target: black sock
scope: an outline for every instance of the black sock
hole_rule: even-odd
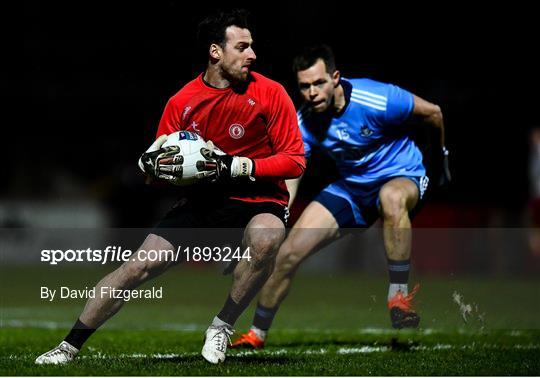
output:
[[[80,350],[82,346],[90,336],[94,333],[96,329],[87,326],[78,319],[75,324],[69,333],[64,340],[76,348]]]
[[[253,326],[264,331],[268,331],[277,312],[278,307],[270,308],[265,307],[257,303],[257,306],[253,321]]]
[[[249,300],[245,303],[246,301],[238,303],[234,302],[230,295],[229,295],[222,309],[218,314],[217,317],[221,320],[233,326],[238,318],[249,304]]]
[[[410,268],[410,259],[400,261],[388,259],[387,261],[388,263],[389,279],[390,283],[401,284],[407,284],[409,276]]]

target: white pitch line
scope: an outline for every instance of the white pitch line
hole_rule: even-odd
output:
[[[229,353],[229,356],[239,357],[260,355],[258,356],[275,356],[292,355],[296,356],[307,355],[357,354],[380,353],[392,352],[391,346],[363,346],[362,347],[342,348],[332,351],[322,348],[318,349],[296,350],[291,350],[283,348],[272,350],[253,350],[234,352]],[[525,350],[540,350],[540,345],[536,344],[518,344],[509,346],[485,343],[485,344],[451,345],[453,344],[437,344],[430,346],[411,346],[410,351],[428,351],[451,350],[468,350],[491,349],[497,349],[510,350],[514,349]],[[145,359],[162,359],[167,360],[185,357],[192,357],[199,356],[200,352],[176,353],[158,353],[152,354],[136,353],[128,354],[124,353],[118,354],[105,354],[98,351],[92,354],[79,356],[78,359],[115,359],[122,358]],[[15,360],[32,359],[37,356],[25,354],[23,355],[10,355],[6,357],[0,357],[0,360],[6,358],[10,360]]]
[[[73,322],[61,322],[38,319],[2,319],[2,328],[26,328],[53,329],[51,330],[69,328],[73,326]],[[119,325],[108,325],[107,329],[122,329],[124,328],[132,330],[146,330],[153,329],[160,330],[183,331],[201,331],[206,330],[207,325],[192,323],[165,323],[157,327],[147,328],[144,327],[136,328]]]
[[[70,328],[73,324],[72,322],[60,321],[61,322],[42,319],[4,318],[2,320],[4,328],[22,328],[26,327],[46,329],[55,329]],[[337,332],[348,332],[352,334],[382,335],[395,334],[399,332],[389,328],[381,328],[365,327],[367,328],[349,329],[331,329],[301,328],[297,329],[291,328],[278,330],[281,332],[300,333],[308,334],[313,333],[322,334],[320,333],[332,335]],[[189,323],[164,323],[158,326],[133,328],[133,325],[125,326],[112,324],[107,326],[108,329],[117,329],[128,328],[131,330],[149,330],[153,329],[158,330],[189,331],[203,331],[207,329],[207,324]],[[410,333],[415,333],[429,335],[437,333],[444,333],[444,330],[429,329],[411,330]],[[406,330],[400,332],[402,333],[410,331]]]
[[[371,346],[362,346],[364,347],[356,348],[340,348],[337,352],[337,354],[360,354],[369,353],[382,352],[386,352],[390,350],[391,349],[387,346],[381,346],[377,347]]]
[[[450,332],[473,336],[479,333],[479,332],[462,328],[456,329],[441,329],[427,328],[415,330],[395,330],[390,328],[386,328],[364,327],[366,328],[348,329],[344,329],[290,328],[283,328],[276,331],[284,333],[323,334],[332,335],[341,332],[345,332],[351,335],[405,335],[409,334],[414,335],[425,335],[444,334]],[[0,319],[2,328],[26,328],[24,327],[43,329],[70,329],[74,323],[65,321],[53,321],[45,319],[12,318],[4,317]],[[136,327],[119,324],[108,324],[106,329],[111,329],[118,330],[125,329],[142,331],[153,330],[165,330],[191,332],[205,331],[207,328],[207,324],[189,323],[162,323],[161,325],[149,327],[142,326]],[[505,330],[501,333],[511,336],[520,336],[525,333],[521,330]]]
[[[28,327],[32,328],[49,329],[59,329],[72,327],[73,323],[42,320],[14,319],[3,319],[2,322],[4,328],[24,328]]]

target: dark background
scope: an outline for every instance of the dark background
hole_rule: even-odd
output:
[[[35,200],[60,202],[68,200],[89,198],[110,209],[114,226],[148,226],[156,220],[160,198],[174,196],[171,189],[160,191],[146,187],[136,165],[139,156],[153,139],[166,100],[202,70],[195,43],[196,24],[216,5],[211,3],[189,4],[178,1],[156,1],[143,3],[113,2],[44,3],[30,1],[23,3],[13,14],[12,26],[5,31],[6,66],[2,69],[1,100],[5,107],[2,131],[9,156],[0,191],[3,202]],[[474,10],[462,5],[437,9],[383,4],[376,10],[358,2],[356,11],[343,4],[305,5],[297,1],[258,4],[225,4],[229,6],[243,6],[252,11],[255,21],[255,50],[258,56],[257,71],[283,83],[296,100],[290,64],[294,54],[306,43],[325,42],[334,48],[339,68],[345,77],[366,77],[396,84],[442,107],[445,118],[453,181],[449,188],[432,190],[429,203],[462,213],[500,211],[503,217],[502,225],[521,225],[520,216],[529,198],[528,177],[529,131],[540,124],[536,118],[539,80],[537,50],[538,40],[533,11],[525,8],[487,8]],[[480,216],[467,223],[455,214],[451,225],[482,226],[490,222]]]

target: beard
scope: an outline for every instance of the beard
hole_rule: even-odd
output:
[[[249,81],[251,69],[244,70],[242,66],[240,69],[236,69],[227,67],[222,67],[222,76],[232,83],[240,83]]]

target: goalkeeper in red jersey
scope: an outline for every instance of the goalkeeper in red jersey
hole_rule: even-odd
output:
[[[162,147],[170,133],[182,130],[196,133],[211,143],[201,151],[203,157],[198,165],[202,177],[210,177],[212,182],[199,183],[191,195],[180,200],[164,217],[144,241],[138,250],[173,250],[180,242],[171,231],[178,228],[231,227],[245,228],[243,235],[244,245],[250,249],[250,260],[241,260],[234,269],[232,286],[224,305],[207,329],[202,354],[205,359],[212,363],[223,362],[234,323],[255,296],[272,271],[278,248],[284,239],[289,195],[284,180],[300,176],[305,168],[304,150],[293,103],[281,85],[251,70],[256,57],[252,46],[253,42],[245,11],[237,10],[217,14],[207,18],[199,24],[198,39],[206,54],[208,63],[204,72],[187,84],[168,101],[158,128],[156,140],[140,160],[140,166],[149,177],[177,182],[181,177],[183,160],[180,152],[170,147]],[[37,364],[56,364],[69,362],[75,358],[84,343],[94,331],[121,309],[124,299],[97,295],[89,300],[72,329],[60,345],[35,359]],[[95,287],[98,294],[104,286],[122,290],[133,289],[162,273],[179,261],[151,261],[135,258],[103,278]],[[215,152],[213,145],[223,151]]]

